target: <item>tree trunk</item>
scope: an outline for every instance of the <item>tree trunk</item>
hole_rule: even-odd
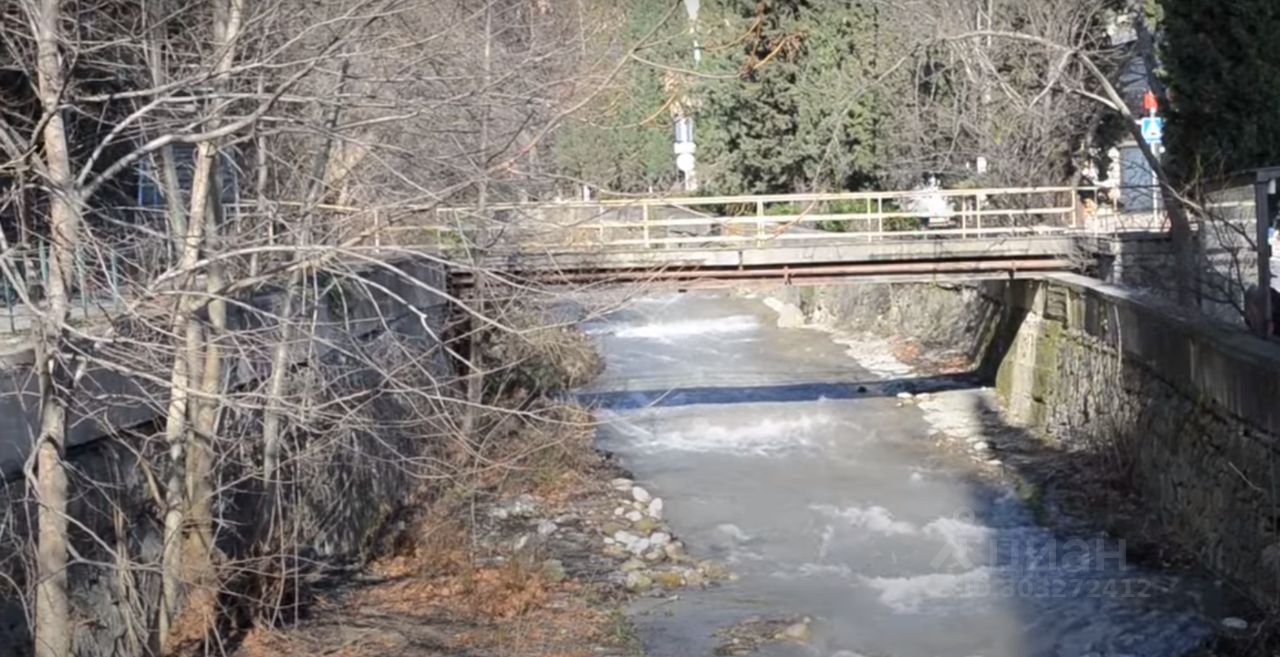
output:
[[[37,367],[41,399],[40,428],[35,451],[36,464],[34,489],[38,506],[36,570],[35,653],[37,657],[70,657],[71,651],[67,569],[68,561],[67,474],[63,460],[66,430],[66,390],[59,390],[58,382],[69,369],[62,362],[64,331],[69,305],[68,283],[71,279],[80,226],[79,200],[72,175],[61,105],[65,82],[61,59],[60,0],[40,0],[32,15],[36,38],[38,90],[46,120],[43,132],[44,156],[49,178],[51,247],[46,316],[40,327]]]

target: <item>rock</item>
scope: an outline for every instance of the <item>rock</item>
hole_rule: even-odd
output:
[[[693,587],[693,586],[702,587],[707,584],[707,579],[699,570],[689,570],[684,573],[684,579],[687,585]]]
[[[912,393],[906,391],[897,393],[896,397],[901,400],[908,400],[913,399]]]
[[[505,507],[495,507],[488,510],[488,515],[493,518],[499,520],[505,520],[510,516],[510,512]]]
[[[512,542],[512,547],[513,551],[518,552],[524,549],[530,541],[531,535],[527,534],[523,534]]]
[[[642,533],[651,533],[661,528],[661,522],[651,517],[643,517],[633,524],[635,531]]]
[[[632,543],[631,545],[627,546],[629,551],[633,554],[638,556],[648,551],[652,547],[648,538],[641,538]]]
[[[636,523],[643,519],[644,515],[639,511],[634,510],[627,512],[624,516],[628,521],[632,523]]]
[[[626,478],[616,478],[610,481],[610,485],[612,488],[621,492],[625,492],[630,491],[634,484],[633,480]]]
[[[990,444],[984,441],[980,441],[972,444],[972,448],[977,451],[982,452],[990,450]]]
[[[628,531],[623,530],[614,533],[613,538],[617,543],[630,550],[631,546],[640,540],[640,537]]]
[[[1221,624],[1225,627],[1232,630],[1246,630],[1249,626],[1248,622],[1243,619],[1235,617],[1229,617],[1222,619]]]
[[[646,567],[645,563],[639,559],[631,558],[622,564],[619,568],[620,571],[626,573],[642,570]]]
[[[664,551],[668,559],[674,562],[679,562],[685,560],[687,557],[684,547],[679,541],[673,541],[664,546]]]
[[[653,499],[650,493],[640,486],[634,486],[631,490],[632,497],[635,501],[643,504],[647,504]]]
[[[651,544],[655,547],[661,548],[664,547],[672,541],[671,537],[669,534],[662,532],[654,532],[649,538]]]
[[[718,563],[711,561],[703,561],[698,564],[698,569],[709,581],[722,581],[732,579],[732,573],[724,566]]]
[[[685,585],[685,580],[683,575],[678,572],[660,572],[652,575],[653,582],[662,588],[667,589],[674,589],[679,588]]]
[[[626,588],[634,592],[645,592],[652,588],[653,582],[652,578],[640,571],[632,571],[627,574],[625,581]]]
[[[801,621],[790,625],[776,635],[776,639],[803,643],[807,643],[811,638],[812,634],[810,626],[810,620],[806,618]]]
[[[651,548],[642,555],[644,560],[651,563],[656,563],[665,560],[666,556],[663,550],[656,548]]]
[[[567,579],[567,574],[561,561],[556,559],[550,559],[543,562],[542,569],[543,575],[550,581],[554,583],[559,583]]]
[[[516,517],[529,517],[535,514],[539,505],[537,498],[528,494],[523,494],[519,496],[507,506],[511,516]]]
[[[558,525],[553,521],[548,519],[542,519],[537,526],[537,531],[538,535],[545,537],[552,535],[559,529]]]
[[[616,517],[622,517],[628,510],[624,507],[618,507],[614,509],[613,515]]]
[[[866,386],[860,385],[857,388],[857,392],[860,394],[864,394],[868,392],[868,390]]]
[[[617,522],[606,522],[601,525],[601,532],[607,536],[612,536],[618,532],[627,530],[626,526]]]
[[[629,557],[629,552],[622,546],[616,543],[608,545],[603,549],[602,553],[606,556],[616,559],[623,559]]]
[[[615,545],[618,543],[611,537],[607,536],[603,539],[604,545],[609,546]]]
[[[663,499],[654,497],[649,503],[646,510],[647,515],[655,519],[661,519],[663,514],[664,506]]]

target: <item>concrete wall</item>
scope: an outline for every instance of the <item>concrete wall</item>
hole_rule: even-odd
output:
[[[1073,449],[1108,449],[1131,466],[1134,485],[1144,501],[1209,568],[1235,582],[1261,604],[1274,605],[1280,592],[1280,521],[1277,493],[1280,489],[1280,349],[1231,328],[1179,316],[1174,309],[1156,304],[1123,289],[1067,275],[1014,288],[1012,312],[1021,317],[1014,341],[999,368],[997,384],[1010,417]]]
[[[369,285],[343,284],[341,293],[325,294],[316,310],[317,326],[311,343],[300,342],[295,376],[329,382],[332,397],[363,392],[357,414],[370,418],[366,429],[329,430],[318,436],[325,449],[293,451],[288,470],[300,480],[322,485],[288,489],[290,519],[300,527],[300,565],[357,559],[368,549],[383,524],[421,484],[410,472],[390,465],[426,455],[442,443],[413,407],[417,402],[387,391],[382,373],[368,365],[411,356],[427,364],[425,370],[446,379],[449,365],[438,340],[450,309],[442,294],[446,275],[440,267],[420,261],[393,263],[401,272],[371,269],[360,274]],[[73,613],[75,655],[90,657],[137,655],[154,616],[163,523],[150,483],[148,468],[164,462],[164,444],[158,437],[163,422],[158,413],[166,399],[111,396],[81,405],[73,446],[68,451],[74,547],[84,561],[73,563],[69,575]],[[231,558],[244,557],[253,531],[268,514],[257,480],[223,466],[216,475],[234,493],[221,496],[216,512],[219,529],[217,546]],[[24,557],[34,512],[21,476],[0,479],[0,576],[24,581]],[[25,612],[11,588],[0,583],[0,655],[27,656],[31,649]],[[228,434],[247,437],[241,460],[254,461],[261,414],[240,408],[225,420]],[[92,385],[116,391],[148,388],[117,373],[92,373]],[[241,383],[250,384],[265,371],[264,364],[244,355],[234,368]],[[0,413],[6,429],[0,440],[9,439],[14,426],[24,433],[30,415]],[[276,302],[269,293],[252,301],[259,307],[273,307]],[[313,349],[313,359],[303,368],[301,351]],[[10,368],[7,381],[20,381],[26,375]],[[251,329],[248,317],[240,317],[239,330]]]

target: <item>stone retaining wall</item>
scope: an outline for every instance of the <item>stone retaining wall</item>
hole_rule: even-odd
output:
[[[1280,592],[1280,512],[1277,502],[1280,460],[1280,350],[1235,330],[1177,316],[1176,310],[1136,297],[1127,291],[1079,277],[1059,276],[1047,281],[1016,286],[1010,311],[1021,317],[1015,339],[999,367],[996,383],[1010,420],[1032,428],[1070,449],[1106,450],[1131,471],[1134,486],[1146,504],[1205,565],[1249,592],[1257,602],[1273,607]]]

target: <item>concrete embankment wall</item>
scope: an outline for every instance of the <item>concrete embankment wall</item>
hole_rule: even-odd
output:
[[[386,370],[372,364],[398,365],[407,357],[415,358],[425,373],[447,383],[449,363],[439,346],[450,308],[444,296],[445,273],[436,265],[419,261],[392,262],[399,271],[371,269],[346,282],[335,281],[307,315],[315,320],[312,339],[299,341],[290,380],[320,382],[325,395],[355,398],[347,425],[326,430],[326,422],[310,423],[314,436],[293,436],[286,452],[288,515],[301,558],[286,567],[307,569],[320,562],[356,559],[368,550],[382,527],[421,484],[407,468],[394,467],[441,445],[415,402],[395,393],[386,382]],[[116,391],[146,390],[148,394],[87,395],[74,416],[74,430],[68,455],[73,547],[77,556],[69,571],[76,656],[105,657],[141,654],[158,595],[163,519],[156,486],[164,481],[165,445],[161,437],[166,397],[118,372],[88,371],[89,387]],[[235,493],[221,495],[217,509],[217,547],[231,559],[241,558],[273,506],[253,473],[242,471],[247,463],[260,462],[260,411],[232,403],[224,424],[228,433],[245,437],[242,451],[216,472],[219,484]],[[0,576],[23,587],[34,508],[21,474],[6,469],[0,480]],[[27,615],[11,586],[0,586],[0,655],[30,655]],[[1,454],[22,455],[29,449],[28,413],[5,411],[3,440],[13,441]],[[271,354],[240,354],[229,367],[243,387],[258,386]],[[20,364],[3,373],[11,388],[0,399],[1,408],[20,408],[28,391]],[[243,330],[272,330],[244,316],[228,323]],[[276,307],[269,293],[251,301],[259,307]]]
[[[1235,329],[1180,316],[1176,309],[1134,295],[1131,291],[1080,277],[1063,275],[1037,281],[986,282],[969,285],[897,284],[821,286],[773,291],[772,295],[800,308],[806,318],[843,329],[909,338],[927,349],[950,350],[969,355],[973,368],[998,387],[1008,423],[1029,429],[1066,450],[1104,450],[1131,473],[1132,486],[1148,511],[1164,523],[1187,551],[1267,607],[1280,602],[1280,350]]]

